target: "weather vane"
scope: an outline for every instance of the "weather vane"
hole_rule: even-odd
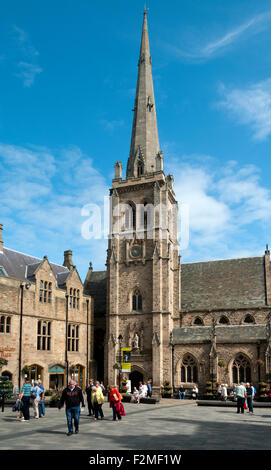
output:
[[[147,7],[146,2],[144,5],[144,11],[146,12],[150,9],[148,8]]]

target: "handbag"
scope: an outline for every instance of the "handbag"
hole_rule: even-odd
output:
[[[116,393],[114,393],[113,396],[114,401],[118,402],[119,400],[119,399]]]

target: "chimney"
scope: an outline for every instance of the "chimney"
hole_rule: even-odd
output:
[[[0,224],[0,252],[3,252],[3,247],[4,245],[2,236],[3,226],[4,225]]]
[[[64,252],[64,261],[63,266],[67,267],[70,271],[73,267],[72,254],[72,250],[67,250],[65,251]]]

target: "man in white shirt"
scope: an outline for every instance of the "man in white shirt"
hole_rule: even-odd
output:
[[[241,384],[236,387],[237,406],[237,413],[241,413],[244,414],[244,407],[246,396],[247,396],[246,389],[243,382],[241,382]]]

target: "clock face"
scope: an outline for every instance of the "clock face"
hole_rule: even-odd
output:
[[[130,252],[131,256],[135,258],[136,257],[140,257],[141,255],[141,247],[139,245],[135,245],[131,248]]]

